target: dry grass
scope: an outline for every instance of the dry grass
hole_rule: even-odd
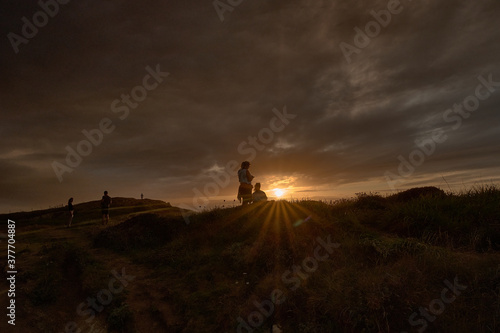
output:
[[[185,225],[179,212],[162,208],[161,212],[145,214],[124,208],[123,222],[91,234],[96,248],[113,251],[153,271],[149,288],[161,294],[162,301],[150,305],[151,320],[167,332],[236,332],[240,318],[249,323],[254,318],[258,323],[252,332],[269,331],[273,324],[281,326],[284,332],[415,332],[422,326],[409,323],[410,316],[440,297],[446,280],[452,281],[456,278],[467,288],[432,321],[427,321],[426,332],[499,332],[500,304],[500,232],[496,229],[500,215],[500,192],[494,185],[452,194],[433,188],[416,189],[391,196],[359,193],[357,198],[329,203],[313,201],[271,202],[264,204],[207,211],[192,215],[190,225]],[[120,304],[111,318],[114,325],[127,322],[127,305]],[[258,322],[259,304],[275,301],[273,294],[278,289],[282,302],[260,310],[262,321]],[[340,245],[329,253],[321,247],[318,237],[325,241],[329,238]],[[91,267],[82,259],[81,268],[89,273]],[[128,298],[126,302],[133,305],[136,300]],[[313,259],[319,252],[323,260]]]

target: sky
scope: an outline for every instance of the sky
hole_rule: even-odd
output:
[[[160,199],[189,209],[236,198],[238,182],[236,172],[241,162],[249,159],[251,172],[271,198],[277,188],[284,190],[284,197],[317,199],[349,197],[359,192],[389,193],[417,186],[433,186],[455,190],[486,184],[499,184],[500,96],[500,2],[493,0],[463,1],[392,0],[388,1],[256,0],[131,1],[43,0],[36,2],[3,1],[0,10],[0,76],[0,212],[39,209],[65,204],[70,196],[76,203],[100,199],[105,189],[112,196]]]

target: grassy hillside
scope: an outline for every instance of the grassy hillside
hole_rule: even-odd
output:
[[[28,225],[45,226],[56,226],[61,225],[67,222],[68,218],[67,206],[63,207],[55,208],[44,210],[40,210],[28,212],[20,212],[9,214],[0,214],[0,219],[4,220],[8,218],[19,222],[24,227]],[[145,199],[141,200],[131,198],[113,197],[110,210],[110,214],[115,216],[127,216],[128,214],[149,211],[166,209],[172,206],[168,203],[158,200]],[[86,222],[101,219],[101,211],[100,200],[87,202],[74,205],[74,222]]]
[[[18,241],[23,248],[18,260],[23,272],[18,275],[18,284],[22,291],[18,297],[24,304],[19,315],[20,327],[34,331],[63,332],[66,324],[73,322],[84,332],[269,332],[273,326],[288,332],[500,332],[500,191],[491,185],[458,194],[447,194],[435,188],[414,189],[387,197],[371,194],[358,194],[357,198],[330,203],[314,201],[278,202],[208,211],[191,215],[189,226],[184,220],[179,209],[155,202],[149,206],[137,200],[115,209],[110,227],[99,227],[95,221],[80,220],[71,230],[47,222],[38,232],[33,226],[35,215],[25,220],[26,232],[19,230]],[[106,291],[110,282],[122,268],[130,279],[116,295]],[[92,307],[83,306],[76,312],[77,307],[89,297],[104,300],[106,294],[113,296],[109,304],[95,304],[94,319],[90,314]]]

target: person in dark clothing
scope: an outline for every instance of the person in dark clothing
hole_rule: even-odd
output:
[[[101,200],[102,219],[102,223],[103,225],[107,225],[109,221],[109,208],[112,202],[111,197],[109,196],[107,191],[104,191],[104,194]]]
[[[241,163],[241,168],[238,172],[238,177],[240,184],[238,191],[238,195],[237,197],[240,202],[242,202],[242,205],[250,204],[252,201],[252,190],[253,186],[251,183],[254,177],[249,171],[250,164],[247,160]]]
[[[74,216],[73,198],[72,196],[68,201],[68,202],[69,220],[67,224],[67,227],[71,227],[72,220]]]

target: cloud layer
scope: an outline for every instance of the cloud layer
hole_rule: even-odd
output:
[[[82,1],[59,4],[57,13],[31,38],[13,48],[9,32],[23,37],[23,18],[43,20],[40,4],[2,3],[0,66],[2,73],[0,96],[0,168],[3,176],[0,181],[1,211],[37,208],[63,203],[72,195],[77,202],[99,198],[105,188],[114,196],[140,196],[192,203],[193,187],[202,190],[227,163],[252,157],[250,153],[241,154],[240,145],[270,126],[274,108],[297,116],[255,154],[251,170],[263,184],[294,187],[297,197],[391,190],[384,174],[388,171],[398,176],[399,156],[408,159],[417,146],[414,140],[428,140],[435,129],[441,129],[448,140],[436,144],[435,151],[408,177],[401,178],[396,189],[425,184],[443,185],[443,178],[450,184],[498,181],[500,84],[465,118],[455,111],[447,118],[461,116],[460,126],[444,117],[447,110],[475,95],[480,76],[500,83],[500,4],[496,0],[464,1],[358,1],[351,3],[336,1],[243,1],[220,18],[211,1],[167,2],[156,1],[145,3],[123,1]],[[60,183],[52,166],[54,161],[65,163],[67,145],[75,149],[80,141],[86,139],[82,131],[96,129],[103,118],[109,118],[114,128],[71,173],[64,173]],[[142,85],[148,66],[170,73],[141,101],[134,101],[134,88]],[[233,174],[230,185],[220,189],[220,195],[233,195],[238,182]],[[115,99],[128,106],[128,114],[112,111]],[[358,49],[346,57],[340,43],[348,44]],[[357,27],[369,37],[357,37],[368,45],[356,45]],[[373,11],[387,23],[375,25]],[[131,99],[132,107],[122,99],[128,94]],[[488,88],[480,89],[484,97]]]

